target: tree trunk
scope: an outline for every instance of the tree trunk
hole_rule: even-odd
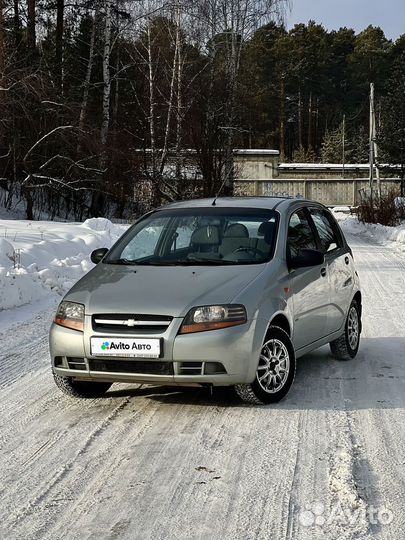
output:
[[[308,152],[312,152],[311,151],[313,147],[313,113],[312,96],[312,92],[310,92],[308,106]]]
[[[4,38],[4,25],[3,0],[0,0],[0,82],[2,78],[3,77],[5,65]]]
[[[151,21],[149,18],[147,29],[147,52],[148,72],[149,94],[149,120],[150,148],[150,158],[152,187],[152,195],[151,200],[152,206],[156,206],[160,203],[159,186],[159,177],[157,163],[155,129],[155,103],[154,80],[153,58],[152,53],[151,30]]]
[[[315,113],[316,117],[315,128],[315,150],[317,153],[320,147],[319,127],[319,106],[320,100],[318,96],[316,103],[316,109]]]
[[[0,85],[2,85],[5,68],[5,49],[4,51],[5,43],[4,20],[4,14],[3,10],[4,6],[4,0],[0,0]],[[4,128],[0,132],[0,147],[3,147],[5,137]],[[0,106],[4,106],[4,97],[3,92],[0,92]]]
[[[182,88],[183,70],[183,61],[181,44],[180,9],[178,4],[177,9],[177,27],[176,31],[177,51],[177,103],[176,126],[176,179],[178,183],[181,179],[182,171],[182,126],[183,104]]]
[[[13,17],[14,33],[14,38],[16,51],[18,51],[20,47],[22,35],[21,34],[21,26],[20,22],[19,5],[19,0],[14,0],[13,3],[14,13]]]
[[[235,103],[236,81],[239,69],[240,47],[236,42],[240,37],[234,30],[230,34],[231,45],[228,59],[227,74],[227,94],[226,113],[225,117],[226,121],[226,140],[224,152],[224,169],[225,179],[222,194],[230,196],[233,194],[234,167],[234,141],[235,107]]]
[[[172,65],[172,72],[171,77],[169,98],[165,129],[164,140],[161,154],[160,158],[159,169],[159,173],[163,174],[167,156],[170,132],[171,121],[174,98],[174,94],[175,84],[177,72],[178,50],[178,33],[176,33],[175,48]],[[149,94],[152,96],[152,93]]]
[[[56,30],[56,35],[55,39],[56,45],[55,55],[56,63],[56,84],[59,89],[63,89],[63,43],[64,21],[64,14],[65,0],[57,0],[57,7]]]
[[[302,96],[301,89],[299,89],[298,98],[298,143],[300,150],[303,146],[303,125],[302,104]]]
[[[79,130],[83,131],[87,111],[88,101],[92,71],[94,63],[95,43],[96,29],[99,10],[99,1],[97,0],[95,10],[94,10],[92,27],[90,39],[90,43],[89,56],[86,73],[85,79],[83,85],[83,94],[80,112],[79,121]]]
[[[32,220],[34,219],[33,212],[33,202],[32,193],[30,187],[26,186],[24,186],[22,190],[22,194],[24,197],[26,201],[26,219],[28,220]]]
[[[100,136],[101,150],[99,163],[99,167],[105,180],[106,176],[107,158],[108,158],[107,147],[110,119],[110,104],[111,86],[110,67],[111,45],[112,13],[112,0],[105,0],[105,18],[104,41],[104,47],[102,64],[103,70],[103,88],[102,111],[102,122]],[[91,209],[92,215],[99,216],[103,214],[104,204],[104,196],[99,190],[93,193]]]
[[[111,86],[110,67],[111,45],[112,13],[112,0],[105,0],[105,26],[104,41],[103,64],[103,89],[102,112],[102,119],[101,134],[100,134],[102,150],[100,161],[100,167],[102,170],[106,166],[107,160],[107,144],[110,120],[110,104]]]
[[[29,51],[32,53],[35,51],[36,45],[36,23],[35,18],[36,18],[35,14],[36,8],[36,0],[27,0],[28,5],[27,32],[27,43]]]

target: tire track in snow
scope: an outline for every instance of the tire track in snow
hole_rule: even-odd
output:
[[[10,530],[15,530],[21,521],[31,514],[38,511],[38,508],[47,496],[49,492],[62,482],[72,469],[78,458],[86,452],[97,438],[111,423],[121,410],[125,408],[129,402],[129,398],[122,402],[95,427],[91,432],[87,434],[79,449],[75,453],[60,469],[55,472],[50,479],[42,483],[34,496],[25,504],[22,507],[14,509],[7,520],[10,525]]]

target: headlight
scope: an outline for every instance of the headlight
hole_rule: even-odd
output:
[[[202,306],[191,309],[185,318],[179,332],[180,334],[184,334],[225,328],[243,324],[247,322],[246,311],[243,305],[213,305],[211,306]]]
[[[80,331],[84,331],[84,305],[77,303],[70,302],[66,301],[62,301],[59,306],[56,314],[54,322],[59,325],[72,329]]]

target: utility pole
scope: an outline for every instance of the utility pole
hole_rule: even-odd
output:
[[[346,116],[347,115],[343,114],[342,131],[342,179],[346,178],[345,177],[345,155],[346,137],[345,133],[346,129]]]
[[[374,83],[370,83],[370,103],[369,138],[369,180],[370,194],[372,199],[373,192],[374,172],[374,139],[375,127],[374,125],[375,121],[374,98]]]
[[[376,173],[377,189],[378,195],[381,199],[381,185],[380,172],[378,158],[377,132],[377,126],[376,115],[375,106],[374,109],[374,123],[373,121],[374,129],[373,139],[374,151],[374,160],[376,168]]]

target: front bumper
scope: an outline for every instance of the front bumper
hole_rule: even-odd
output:
[[[91,325],[91,318],[86,316],[85,329],[83,333],[53,324],[50,331],[50,350],[53,370],[59,375],[84,380],[118,382],[186,385],[191,384],[206,384],[222,386],[253,382],[263,337],[262,321],[258,319],[251,320],[242,325],[223,329],[191,334],[177,335],[183,319],[174,319],[164,334],[149,336],[135,334],[131,335],[113,334],[103,335],[94,331]],[[156,363],[169,369],[163,369],[164,373],[131,373],[124,371],[98,371],[90,367],[92,360],[105,360],[105,357],[93,356],[90,350],[90,339],[92,337],[132,337],[137,338],[158,337],[163,339],[163,356],[158,359],[136,358],[125,358],[125,362],[138,362],[147,367],[151,363]],[[80,371],[69,368],[71,359],[82,359],[83,363]],[[108,357],[109,363],[123,359],[118,357]],[[149,371],[159,371],[156,364]],[[221,371],[212,373],[213,366]],[[195,369],[189,367],[191,362]]]

